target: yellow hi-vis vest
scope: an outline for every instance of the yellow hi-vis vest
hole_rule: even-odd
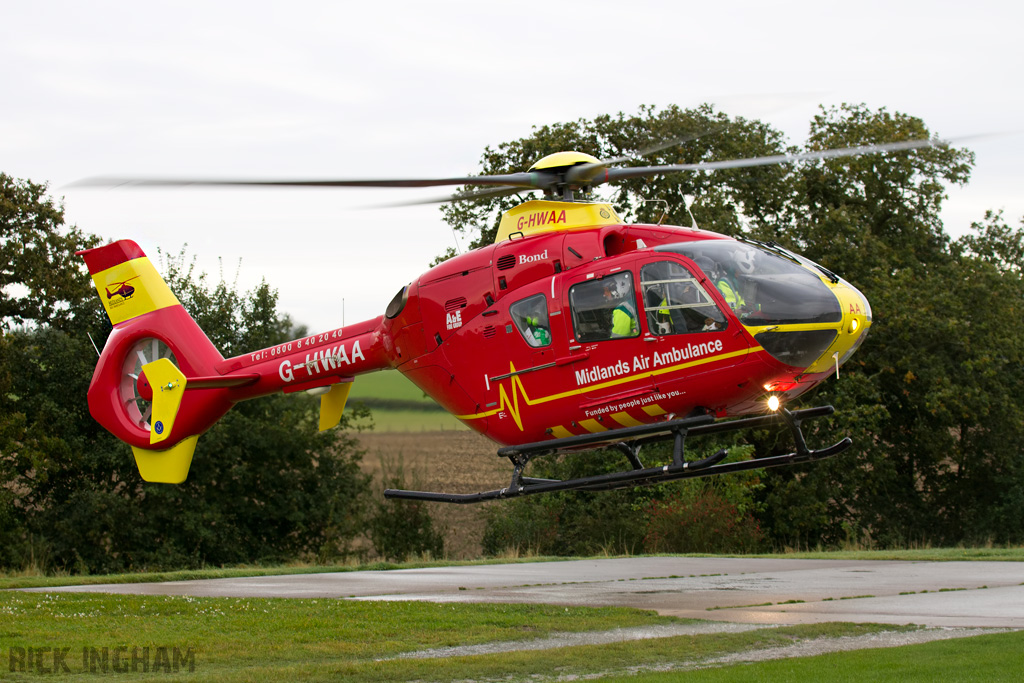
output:
[[[629,309],[622,303],[613,310],[612,317],[612,324],[611,337],[626,337],[635,336],[637,333],[636,321]]]
[[[718,288],[726,302],[730,307],[734,311],[743,306],[745,302],[742,297],[729,280],[723,278],[715,282],[716,287]]]

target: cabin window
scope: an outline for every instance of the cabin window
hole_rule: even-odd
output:
[[[509,308],[512,319],[525,341],[532,347],[543,347],[551,344],[551,335],[546,300],[544,294],[538,294],[514,303]]]
[[[590,280],[574,285],[569,292],[569,298],[576,340],[582,342],[635,337],[639,335],[639,328],[632,273],[625,271],[599,279]]]
[[[727,327],[726,318],[703,287],[699,283],[692,273],[679,263],[672,261],[660,261],[645,265],[641,272],[641,284],[646,317],[649,331],[654,335],[668,335],[721,330]]]

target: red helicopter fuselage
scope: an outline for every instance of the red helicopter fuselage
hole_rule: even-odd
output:
[[[381,317],[225,360],[180,306],[137,245],[126,240],[84,253],[101,295],[110,284],[138,277],[133,297],[104,304],[115,326],[99,363],[89,393],[91,412],[103,425],[134,448],[142,470],[144,458],[160,458],[183,441],[191,444],[236,402],[281,391],[323,394],[321,428],[337,423],[355,376],[394,367],[471,428],[501,444],[512,445],[597,433],[700,414],[719,417],[764,412],[766,397],[797,397],[833,373],[861,343],[871,323],[870,307],[859,291],[830,272],[775,245],[737,240],[701,229],[623,223],[608,205],[535,201],[521,205],[505,216],[497,243],[454,257],[424,273],[399,292]],[[158,383],[149,379],[158,356],[172,361]],[[150,479],[171,481],[179,477],[150,464]]]
[[[829,376],[862,339],[871,321],[865,298],[849,285],[778,254],[707,231],[666,226],[618,224],[507,240],[451,259],[418,278],[397,297],[381,326],[394,366],[467,425],[505,445],[598,432],[702,413],[723,417],[764,411],[767,396],[796,397]],[[728,299],[696,262],[736,250],[756,251],[791,273],[746,276],[744,305]],[[792,304],[775,300],[765,284],[786,291],[785,277],[798,279],[785,294],[800,297],[804,289],[819,290],[805,303],[818,308],[795,320],[789,311],[771,311]],[[606,284],[618,285],[620,297],[634,313],[635,325],[622,337],[612,332],[610,320],[616,302],[606,300]],[[548,335],[538,341],[524,320],[546,314]],[[761,292],[751,292],[751,278],[760,278]],[[666,288],[682,295],[665,297]],[[516,315],[518,308],[528,309],[528,315]]]

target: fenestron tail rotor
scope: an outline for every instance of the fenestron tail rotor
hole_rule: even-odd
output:
[[[151,431],[152,413],[152,398],[143,396],[139,389],[138,381],[144,366],[161,358],[169,359],[176,366],[177,360],[168,345],[156,338],[144,338],[135,343],[127,352],[123,362],[119,392],[122,407],[134,425],[147,431]]]

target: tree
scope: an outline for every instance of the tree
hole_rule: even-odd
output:
[[[1022,336],[1019,324],[1020,296],[1019,258],[1020,236],[992,217],[959,243],[952,243],[939,219],[946,183],[965,183],[974,155],[962,149],[928,148],[909,154],[872,156],[805,165],[798,175],[803,206],[798,206],[792,245],[858,285],[872,304],[874,321],[868,341],[845,367],[841,381],[822,384],[815,399],[837,406],[834,425],[811,427],[823,441],[847,433],[855,436],[854,451],[838,459],[799,470],[772,472],[766,479],[765,500],[775,541],[791,545],[853,543],[879,546],[1020,540],[1024,530],[1006,511],[1019,508],[1019,485],[1021,417],[1014,398],[1022,388],[1019,371]],[[825,112],[812,123],[812,145],[840,146],[930,135],[919,118],[849,106]]]
[[[901,268],[917,268],[943,258],[950,240],[944,231],[940,215],[948,183],[966,184],[975,157],[971,151],[949,147],[926,147],[912,151],[847,157],[802,164],[794,172],[795,190],[790,230],[770,237],[790,245],[862,287],[871,285],[868,279],[887,278]],[[863,105],[846,105],[824,110],[812,120],[807,151],[929,138],[932,134],[920,118],[881,109],[873,112]]]
[[[102,344],[111,325],[104,318],[86,269],[74,252],[97,245],[99,240],[65,224],[62,208],[46,195],[46,186],[0,174],[0,346],[0,566],[46,565],[50,554],[47,532],[36,518],[50,492],[60,492],[68,486],[52,470],[79,464],[82,451],[91,444],[102,454],[104,440],[86,410],[85,394],[95,353],[85,334],[91,331],[97,342]]]
[[[404,561],[412,557],[442,558],[444,554],[444,534],[435,528],[430,505],[423,501],[385,498],[381,495],[372,506],[374,512],[367,522],[367,530],[377,555],[388,560]],[[392,463],[383,463],[383,488],[408,489],[403,463],[400,459]],[[414,472],[413,486],[417,486]]]
[[[545,155],[572,149],[604,158],[630,155],[672,139],[684,138],[688,141],[631,160],[626,165],[675,164],[784,153],[781,133],[760,122],[728,117],[706,105],[687,111],[673,105],[661,111],[646,105],[636,115],[597,116],[593,121],[583,120],[535,128],[531,136],[485,149],[481,162],[480,174],[501,174],[526,170]],[[678,174],[628,180],[612,188],[601,188],[598,196],[609,195],[625,219],[656,222],[663,207],[657,200],[667,201],[669,210],[666,222],[689,225],[689,207],[700,226],[711,225],[721,232],[739,233],[742,220],[758,225],[770,225],[779,220],[789,193],[785,168],[768,166],[757,168],[722,171],[715,175],[703,173]],[[493,242],[502,213],[522,202],[522,197],[514,196],[459,201],[441,206],[444,218],[456,231],[473,237],[472,248]],[[689,205],[686,196],[695,197]]]
[[[351,410],[342,421],[342,429],[320,434],[316,431],[316,404],[305,397],[270,397],[240,404],[200,438],[188,482],[178,487],[141,482],[128,448],[109,435],[88,415],[86,395],[96,356],[85,334],[69,332],[95,320],[102,310],[92,287],[81,287],[81,267],[50,251],[50,263],[67,263],[41,276],[30,268],[14,285],[46,280],[47,292],[61,292],[67,306],[19,305],[17,317],[35,324],[4,332],[0,346],[0,520],[14,523],[0,528],[0,566],[20,568],[27,565],[90,572],[191,566],[297,558],[326,559],[349,553],[352,539],[361,532],[369,479],[359,471],[360,454],[348,429],[359,415]],[[228,354],[269,346],[299,333],[277,309],[277,293],[265,283],[246,293],[222,280],[212,286],[180,256],[167,262],[167,281],[209,336]],[[27,225],[48,225],[48,245],[61,244],[69,253],[96,244],[99,240],[63,225],[50,200],[29,192],[11,214]],[[42,187],[20,180],[11,185],[41,191]]]
[[[990,264],[1003,274],[1024,276],[1024,219],[1018,229],[1013,229],[1003,220],[1002,212],[987,211],[982,222],[972,223],[971,231],[962,236],[953,247],[960,253],[969,255]]]
[[[92,315],[94,321],[96,307],[87,302],[94,288],[75,251],[95,246],[100,242],[95,236],[86,236],[74,226],[65,227],[63,209],[46,195],[47,185],[17,179],[0,172],[0,321],[4,330],[26,323],[43,324],[66,330],[73,319],[79,322]]]

